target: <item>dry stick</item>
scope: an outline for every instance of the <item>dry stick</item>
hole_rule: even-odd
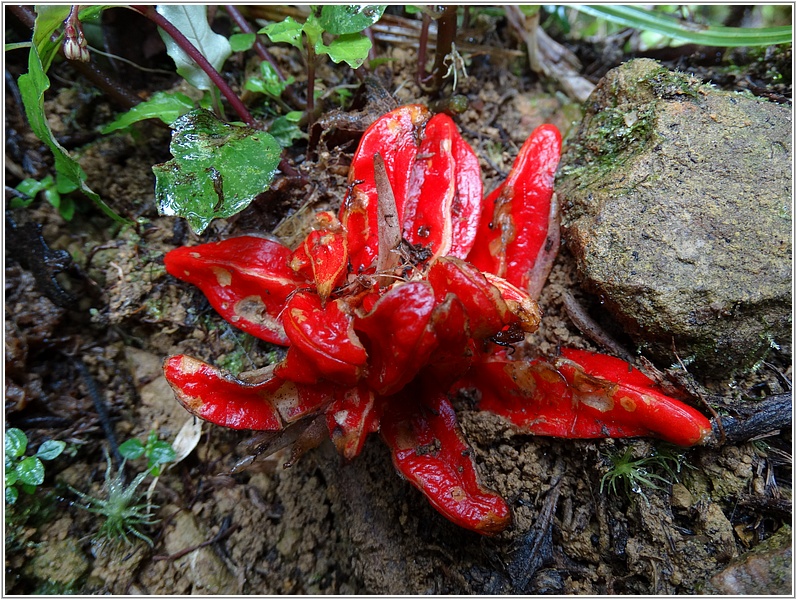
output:
[[[133,5],[129,7],[152,21],[172,37],[189,56],[208,76],[226,98],[234,110],[247,125],[253,126],[257,123],[246,107],[218,72],[190,41],[169,21],[157,12],[154,6]]]
[[[70,356],[75,366],[82,378],[86,386],[87,391],[93,402],[101,425],[111,447],[112,453],[117,460],[122,460],[114,430],[104,398],[100,392],[94,379],[83,361],[78,356]]]
[[[539,250],[537,257],[529,274],[528,291],[533,300],[538,300],[558,254],[560,243],[560,207],[557,194],[555,192],[551,198],[549,210],[548,226],[546,238]]]
[[[222,530],[212,538],[201,543],[186,548],[170,555],[157,555],[152,558],[153,561],[176,560],[194,551],[218,542],[224,539],[239,529],[240,525],[236,523]]]
[[[633,357],[596,322],[587,313],[583,308],[567,290],[563,295],[563,303],[568,316],[580,331],[594,342],[630,363],[633,363]]]
[[[379,285],[387,285],[391,278],[382,276],[395,268],[398,262],[398,255],[394,252],[401,240],[401,233],[395,196],[389,181],[384,160],[379,153],[375,153],[373,158],[374,162],[374,174],[378,200],[377,206],[378,224],[378,245],[377,270]]]

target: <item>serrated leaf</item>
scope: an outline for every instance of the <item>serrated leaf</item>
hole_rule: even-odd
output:
[[[29,55],[29,72],[21,76],[18,81],[20,92],[28,121],[34,134],[49,147],[54,156],[56,175],[56,185],[58,192],[64,194],[79,189],[97,205],[107,215],[117,221],[124,223],[130,222],[116,214],[97,194],[86,185],[87,176],[76,160],[73,159],[54,137],[47,121],[44,111],[44,93],[50,87],[50,82],[43,69],[40,58],[35,46],[32,46]]]
[[[357,33],[377,22],[384,12],[386,5],[330,5],[322,6],[319,21],[324,30],[334,35],[339,35]]]
[[[44,478],[44,467],[41,461],[36,457],[27,457],[20,462],[15,468],[19,481],[25,484],[34,486],[43,484]]]
[[[255,42],[256,38],[256,33],[239,33],[231,35],[229,41],[233,52],[243,52],[251,49]]]
[[[246,208],[257,195],[269,188],[280,160],[280,146],[272,136],[262,131],[227,124],[219,120],[209,111],[197,109],[175,121],[170,149],[174,158],[168,162],[152,167],[156,177],[156,197],[161,215],[183,216],[198,235],[208,226],[212,219],[229,217]]]
[[[129,460],[134,460],[142,456],[145,451],[143,443],[137,439],[130,439],[119,445],[118,450],[122,457]]]
[[[6,431],[5,440],[5,453],[6,457],[17,458],[23,455],[27,447],[28,440],[26,434],[21,430],[17,428],[11,428]]]
[[[42,460],[52,460],[59,456],[63,451],[66,445],[64,441],[56,440],[47,440],[40,446],[35,456]]]
[[[199,51],[217,71],[220,71],[224,63],[232,51],[229,41],[223,36],[213,32],[207,21],[207,5],[168,5],[157,5],[156,11],[171,22]],[[174,61],[177,67],[177,72],[193,86],[202,90],[209,90],[214,87],[209,77],[167,33],[159,28],[159,32],[166,45],[168,54]]]
[[[372,45],[370,39],[364,35],[359,33],[342,35],[336,38],[327,46],[323,46],[322,50],[336,63],[345,62],[352,68],[359,68],[367,57]],[[322,53],[318,49],[317,53]]]
[[[152,118],[157,118],[170,126],[178,118],[194,109],[194,104],[190,97],[178,92],[165,92],[161,91],[155,93],[147,100],[135,106],[128,111],[119,115],[115,120],[107,125],[101,130],[101,134],[107,134],[117,130],[124,129],[137,122]]]
[[[301,36],[302,36],[303,25],[297,22],[290,17],[286,17],[282,22],[271,24],[262,28],[258,33],[267,35],[272,43],[287,43],[299,49],[302,48]]]

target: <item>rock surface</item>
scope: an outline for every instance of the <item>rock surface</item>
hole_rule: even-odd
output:
[[[667,365],[676,361],[674,347],[680,358],[698,372],[721,375],[754,365],[774,343],[788,343],[791,326],[791,241],[792,155],[790,110],[746,95],[718,91],[686,75],[667,70],[654,61],[639,58],[609,72],[587,102],[587,113],[578,132],[567,144],[559,175],[558,192],[562,201],[564,238],[575,257],[587,290],[595,293],[644,354]]]

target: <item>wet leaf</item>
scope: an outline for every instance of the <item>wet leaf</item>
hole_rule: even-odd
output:
[[[175,159],[152,167],[156,177],[156,198],[161,215],[181,216],[187,219],[192,229],[198,234],[205,230],[213,218],[224,218],[232,216],[247,207],[256,196],[268,189],[280,161],[280,147],[275,138],[267,133],[249,128],[230,125],[219,120],[210,112],[199,109],[185,115],[173,123],[174,131],[170,148]]]
[[[39,448],[35,456],[42,460],[52,460],[59,456],[63,451],[65,447],[65,442],[57,440],[46,440]]]
[[[5,442],[5,456],[11,458],[17,458],[23,455],[26,449],[28,440],[26,434],[18,428],[12,428],[6,431]]]
[[[338,35],[357,33],[379,21],[387,5],[324,5],[321,10],[319,21],[322,27],[331,34]]]
[[[290,17],[286,17],[282,22],[272,24],[265,27],[258,31],[258,33],[267,35],[272,43],[287,43],[299,49],[303,48],[301,40],[303,26]]]
[[[327,46],[323,46],[321,50],[315,50],[320,54],[322,49],[335,63],[346,62],[351,68],[359,68],[367,57],[372,45],[370,40],[365,36],[358,33],[350,34],[342,35],[336,38]]]
[[[224,36],[217,34],[210,28],[207,18],[207,5],[158,5],[156,11],[170,21],[200,52],[216,70],[220,71],[224,63],[232,52],[230,43]],[[177,72],[192,85],[202,90],[209,90],[214,87],[209,77],[177,44],[172,37],[159,28],[160,34],[166,45],[168,54],[174,61],[177,67]]]
[[[36,457],[27,457],[18,464],[15,469],[19,481],[25,484],[34,486],[41,485],[44,480],[44,467],[40,459]]]

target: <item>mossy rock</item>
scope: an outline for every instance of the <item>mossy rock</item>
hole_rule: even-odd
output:
[[[587,290],[599,296],[608,311],[646,355],[667,366],[681,359],[697,372],[719,376],[754,366],[774,344],[789,342],[791,327],[791,219],[792,177],[791,113],[787,108],[743,94],[718,91],[685,74],[669,71],[653,60],[639,58],[609,72],[587,101],[586,115],[576,135],[567,142],[556,186],[564,209],[563,231]]]

